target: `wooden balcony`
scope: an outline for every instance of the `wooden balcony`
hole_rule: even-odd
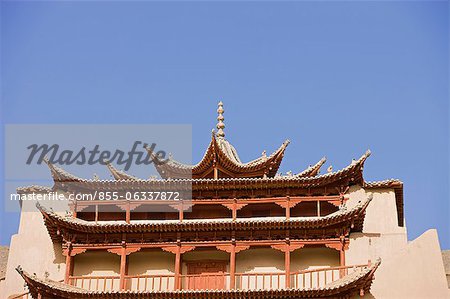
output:
[[[244,290],[263,290],[286,289],[286,273],[281,271],[276,273],[235,273],[235,285],[231,285],[230,273],[212,273],[193,275],[180,275],[180,287],[175,287],[175,275],[171,274],[165,275],[128,275],[124,277],[126,290],[149,292],[154,291],[173,291],[181,289],[186,290],[229,290],[233,289]],[[331,267],[293,272],[291,272],[289,276],[291,288],[297,289],[316,288],[320,288],[360,269],[370,266],[369,264],[351,266]],[[69,281],[70,285],[93,291],[120,291],[120,276],[70,276]]]

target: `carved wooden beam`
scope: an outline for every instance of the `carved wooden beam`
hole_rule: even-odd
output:
[[[239,210],[244,207],[248,205],[249,204],[239,203],[222,203],[222,205],[230,210],[233,210],[234,205],[237,211],[238,210]]]
[[[175,254],[177,253],[178,247],[177,245],[173,246],[165,246],[161,247],[162,250],[168,252]],[[195,249],[195,246],[180,246],[180,254],[182,254],[191,251]]]
[[[132,253],[140,251],[141,249],[140,247],[136,247],[130,248],[126,247],[125,250],[125,254],[128,255]],[[121,255],[122,253],[123,248],[110,248],[112,249],[107,249],[107,251],[114,254]]]
[[[341,250],[348,250],[349,247],[348,242],[343,242],[345,243],[326,243],[325,245],[326,247],[340,251]]]
[[[300,249],[304,247],[306,245],[304,244],[290,244],[289,247],[289,251],[292,252],[298,249]]]
[[[224,251],[231,254],[233,245],[229,244],[226,245],[218,245],[215,247],[219,250]],[[235,253],[249,249],[251,247],[248,245],[235,245]]]
[[[67,257],[67,256],[70,252],[70,256],[72,257],[78,254],[80,254],[85,252],[88,250],[85,248],[66,248],[64,249],[63,250],[63,255]]]
[[[291,207],[290,206],[290,202],[288,201],[275,201],[274,203],[283,208]]]
[[[296,244],[277,244],[271,245],[272,248],[276,250],[278,250],[282,252],[286,252],[286,250],[289,250],[289,252],[292,252],[298,249],[299,249],[303,248],[305,244],[298,243]]]
[[[193,246],[181,246],[180,251],[181,254],[194,250],[197,247]]]

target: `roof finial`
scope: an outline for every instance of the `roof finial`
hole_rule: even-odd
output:
[[[223,117],[224,110],[222,101],[221,100],[218,104],[218,108],[217,110],[218,116],[217,118],[218,122],[216,127],[218,128],[217,135],[219,137],[224,137],[225,135],[224,131],[222,130],[225,128],[224,119],[224,115]]]

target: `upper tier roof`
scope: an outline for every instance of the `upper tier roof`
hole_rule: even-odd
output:
[[[151,149],[147,149],[153,161],[158,172],[162,178],[166,179],[195,178],[193,179],[206,178],[244,178],[267,177],[274,177],[278,170],[286,148],[289,143],[288,139],[275,151],[269,156],[267,156],[265,150],[260,157],[248,162],[242,162],[235,148],[225,137],[224,128],[223,103],[219,102],[217,111],[218,115],[217,134],[213,129],[211,141],[203,157],[197,164],[193,165],[184,164],[173,159],[171,157],[163,162],[158,159]]]
[[[214,178],[214,169],[218,169],[218,174],[216,178],[237,178],[274,177],[278,170],[286,148],[290,141],[286,140],[280,147],[269,156],[264,154],[260,157],[249,162],[243,163],[240,159],[235,148],[226,140],[224,136],[217,136],[213,131],[211,141],[201,161],[194,165],[189,165],[181,163],[171,158],[163,163],[158,160],[150,149],[149,152],[154,162],[156,168],[161,177],[165,179],[172,178],[170,179],[191,178],[197,179],[204,178]]]

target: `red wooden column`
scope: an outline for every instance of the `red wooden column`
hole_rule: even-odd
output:
[[[320,217],[321,215],[320,201],[318,199],[317,204],[317,216]]]
[[[290,218],[290,198],[291,197],[287,196],[286,201],[286,208],[285,206],[286,212],[286,219],[289,220]]]
[[[278,250],[285,253],[285,281],[286,279],[285,286],[286,288],[290,288],[290,277],[291,271],[290,269],[291,259],[290,253],[297,249],[303,248],[304,244],[299,243],[295,244],[291,244],[289,240],[288,241],[287,239],[285,244],[281,244],[271,245],[272,248]]]
[[[73,218],[76,218],[77,216],[77,201],[75,198],[74,203],[73,213],[72,214]]]
[[[344,266],[346,265],[345,258],[345,250],[349,249],[348,248],[348,242],[344,239],[346,238],[342,236],[340,239],[340,242],[332,243],[325,244],[326,247],[334,249],[339,251],[340,259],[340,267],[346,267]],[[339,271],[340,273],[340,278],[344,277],[346,273],[346,270],[343,268]]]
[[[73,256],[71,256],[70,254],[66,256],[66,265],[65,276],[64,283],[68,284],[70,276],[72,276],[73,266]]]
[[[228,253],[230,253],[230,289],[235,289],[236,287],[236,253],[240,252],[241,251],[249,249],[251,247],[248,245],[236,245],[234,237],[231,244],[222,245],[218,245],[215,247],[219,250],[224,251]]]
[[[174,204],[168,205],[172,208],[178,211],[178,219],[181,223],[183,221],[184,217],[184,205],[182,200],[180,200],[180,201]],[[191,206],[193,206],[192,203]]]
[[[235,281],[236,263],[236,245],[234,241],[232,245],[231,244],[230,261],[230,287],[231,289],[235,289],[236,286]]]
[[[181,254],[195,249],[195,246],[182,246],[180,242],[178,240],[177,245],[173,245],[161,247],[162,250],[175,254],[175,263],[174,268],[175,275],[174,280],[174,287],[176,290],[180,290],[182,286],[181,279]]]
[[[127,259],[126,248],[127,247],[123,246],[121,251],[120,274],[120,289],[123,290],[126,288],[125,278],[127,267]]]
[[[340,266],[343,267],[345,266],[345,254],[344,245],[342,245],[340,249]],[[341,278],[345,276],[345,269],[341,269],[340,274],[340,276]]]
[[[219,171],[216,165],[214,165],[214,179],[218,179],[219,175]]]
[[[285,251],[285,277],[286,275],[285,281],[286,279],[285,286],[286,288],[290,288],[290,253],[289,246],[287,243]]]
[[[179,211],[179,220],[180,222],[183,221],[184,215],[184,211],[183,202],[181,201],[178,207]]]
[[[274,203],[285,209],[285,216],[286,220],[289,220],[290,218],[290,212],[291,208],[293,208],[299,202],[291,202],[291,199],[289,195],[288,197],[287,195],[286,200],[282,201],[277,201]]]
[[[228,209],[232,211],[232,219],[235,220],[237,219],[237,211],[246,206],[248,204],[244,203],[238,203],[236,197],[233,202],[234,203],[223,203],[222,206],[224,206],[228,208]]]
[[[179,290],[181,286],[180,282],[181,266],[181,245],[177,245],[175,255],[175,289],[178,290]]]
[[[235,220],[236,220],[237,216],[237,206],[236,199],[235,199],[232,206],[232,219]]]
[[[126,206],[126,222],[129,223],[130,223],[131,217],[131,211],[130,202],[128,199]]]
[[[340,251],[340,266],[343,266],[341,267],[345,266],[345,252],[344,248],[341,248]]]
[[[73,268],[73,262],[72,249],[72,245],[70,242],[66,245],[68,246],[65,252],[66,258],[66,265],[64,283],[68,285],[70,276],[72,276]]]
[[[137,247],[133,248],[128,248],[126,242],[122,240],[122,246],[117,248],[115,248],[107,249],[108,252],[119,255],[120,257],[120,280],[119,282],[120,290],[124,290],[127,288],[126,277],[128,273],[128,255],[134,252],[138,252],[141,248]]]
[[[69,284],[70,280],[70,278],[73,274],[74,264],[74,256],[81,253],[85,252],[87,250],[84,248],[73,248],[73,246],[71,242],[67,242],[67,247],[63,250],[63,254],[66,258],[66,266],[64,279],[64,283]]]

